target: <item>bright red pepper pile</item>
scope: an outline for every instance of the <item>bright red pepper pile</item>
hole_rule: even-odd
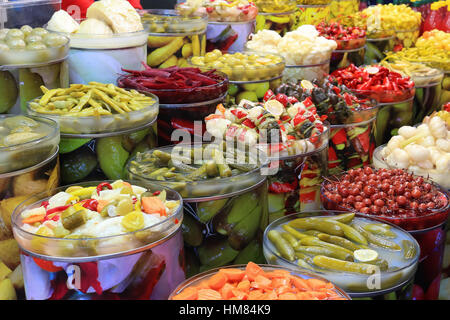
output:
[[[366,31],[357,27],[346,27],[336,22],[331,23],[321,22],[316,26],[316,30],[324,37],[331,40],[335,40],[338,46],[337,49],[340,50],[345,50],[359,48],[363,47],[365,43]]]
[[[391,71],[385,67],[376,65],[364,68],[365,67],[357,67],[352,64],[350,66],[340,69],[334,71],[331,75],[337,79],[338,83],[344,85],[354,92],[376,100],[380,103],[388,103],[404,101],[410,98],[415,94],[414,83],[409,77],[404,77],[399,73]]]
[[[175,66],[161,69],[156,68],[152,68],[143,63],[145,69],[141,71],[121,69],[129,74],[119,76],[118,83],[119,87],[138,90],[142,92],[149,92],[157,95],[161,103],[186,103],[199,102],[211,100],[218,98],[226,92],[228,88],[228,81],[226,77],[219,74],[212,70],[204,72],[197,68],[180,68]]]

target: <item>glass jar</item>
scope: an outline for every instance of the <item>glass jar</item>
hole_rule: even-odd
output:
[[[330,71],[330,59],[320,63],[315,64],[299,65],[286,65],[286,69],[283,73],[283,82],[297,82],[300,80],[305,80],[312,81],[315,79],[322,81],[325,77]]]
[[[344,68],[352,64],[356,66],[360,66],[364,64],[366,37],[362,38],[354,39],[348,41],[342,40],[335,40],[337,44],[337,49],[332,52],[330,63],[330,72],[340,68]]]
[[[435,69],[436,73],[432,75],[428,76],[418,76],[413,73],[412,78],[415,84],[415,93],[413,110],[414,114],[414,118],[413,123],[421,123],[425,117],[437,110],[440,105],[440,100],[442,93],[442,83],[444,76],[443,72]]]
[[[45,300],[49,299],[66,300],[119,300],[123,299],[142,300],[165,300],[174,288],[185,279],[183,247],[181,229],[181,222],[183,218],[183,210],[181,205],[174,214],[157,224],[144,229],[114,236],[84,239],[51,238],[29,233],[22,228],[21,214],[24,210],[37,207],[50,196],[67,189],[64,187],[37,194],[21,204],[15,211],[12,218],[14,235],[21,249],[21,258],[27,300]],[[150,186],[145,187],[151,192],[165,190],[168,199],[182,202],[180,195],[173,190],[156,185]],[[85,187],[96,186],[100,182],[90,182],[81,185]]]
[[[218,178],[207,178],[200,180],[188,181],[170,179],[168,180],[150,176],[154,169],[149,167],[150,171],[146,171],[146,163],[135,158],[127,166],[129,178],[141,182],[145,185],[154,182],[177,190],[183,198],[184,209],[186,213],[183,222],[183,233],[186,250],[189,256],[186,261],[190,275],[226,265],[246,263],[250,261],[264,263],[264,258],[262,254],[262,235],[269,220],[267,208],[267,178],[260,173],[260,163],[253,170],[228,177]],[[203,145],[178,145],[183,155],[185,150],[203,156]],[[147,156],[158,150],[173,155],[176,146],[168,146],[148,151]]]
[[[408,48],[413,47],[415,43],[419,37],[420,33],[420,26],[417,26],[417,28],[409,30],[395,30],[395,39],[396,45],[400,45],[402,49],[403,48]]]
[[[181,16],[174,10],[152,9],[148,10],[143,10],[139,11],[144,28],[148,31],[147,50],[148,55],[146,60],[148,65],[153,68],[165,68],[173,66],[183,67],[187,67],[187,59],[193,56],[203,56],[206,51],[206,31],[208,20],[206,15],[192,16]]]
[[[395,243],[399,244],[403,240],[410,241],[414,255],[409,260],[404,259],[404,253],[400,251],[394,251],[369,244],[369,248],[376,251],[380,260],[384,260],[388,264],[387,268],[377,265],[373,265],[374,269],[366,274],[321,268],[312,261],[317,254],[303,254],[303,259],[296,254],[295,260],[291,261],[280,254],[280,251],[268,237],[269,232],[277,230],[283,238],[284,232],[294,235],[282,226],[286,225],[305,235],[303,230],[289,224],[295,220],[302,218],[326,218],[345,213],[344,211],[311,211],[307,210],[284,217],[273,222],[266,228],[264,235],[264,254],[268,262],[301,271],[307,270],[334,283],[345,291],[353,299],[371,299],[378,300],[393,299],[406,300],[411,299],[412,284],[419,260],[419,245],[411,235],[399,228],[391,224],[389,230],[395,233],[396,237]],[[362,227],[366,225],[380,223],[378,219],[354,217],[351,223]],[[297,244],[292,248],[298,252],[305,249],[308,253],[308,247],[314,248],[298,242],[303,241],[295,237]],[[376,272],[379,283],[375,284],[373,272]]]
[[[385,58],[385,54],[393,50],[395,43],[395,39],[393,35],[389,35],[384,37],[378,38],[366,38],[366,48],[364,60],[364,64],[369,65],[378,63]]]

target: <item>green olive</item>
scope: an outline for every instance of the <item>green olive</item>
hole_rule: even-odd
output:
[[[43,43],[39,42],[35,42],[33,43],[29,43],[26,48],[30,50],[42,50],[47,48],[47,46]]]
[[[23,32],[19,29],[10,29],[7,34],[7,38],[11,39],[12,38],[18,38],[23,39],[25,36]]]
[[[7,45],[12,49],[22,49],[26,47],[26,44],[24,40],[19,38],[12,38],[7,41]]]
[[[31,33],[31,34],[36,35],[43,36],[49,33],[48,32],[48,31],[43,28],[34,28]]]
[[[36,42],[42,42],[43,40],[43,38],[41,36],[33,34],[31,34],[27,36],[25,40],[28,44]]]
[[[20,29],[26,37],[28,35],[32,32],[33,28],[32,27],[28,25],[25,25],[20,28]]]
[[[66,38],[65,38],[62,36],[55,34],[49,34],[44,37],[44,38],[46,45],[50,47],[59,47],[63,46],[66,42]]]

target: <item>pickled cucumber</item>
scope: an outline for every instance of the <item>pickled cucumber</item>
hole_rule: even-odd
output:
[[[18,90],[14,76],[8,71],[0,71],[0,113],[7,113],[15,104],[18,97]]]
[[[66,154],[60,155],[61,176],[62,182],[66,184],[82,181],[96,168],[98,163],[95,155],[90,149],[86,147],[82,147],[73,152]]]

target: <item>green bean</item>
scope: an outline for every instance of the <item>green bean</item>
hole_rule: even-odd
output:
[[[214,159],[219,170],[220,176],[223,177],[228,177],[232,175],[232,173],[230,167],[225,162],[222,153],[220,152],[216,149],[213,154]]]
[[[294,261],[295,259],[295,252],[294,250],[286,240],[281,236],[279,232],[275,230],[272,230],[268,232],[268,237],[271,242],[272,242],[279,252],[280,252],[281,256],[290,261]]]
[[[390,228],[390,226],[383,224],[367,224],[362,227],[365,229],[365,230],[373,234],[385,237],[392,238],[396,238],[396,234],[388,229]],[[389,227],[389,228],[383,227],[385,226]]]
[[[169,162],[168,160],[168,166],[173,167],[182,172],[192,172],[196,170],[196,168],[186,164],[182,163],[178,161],[173,162],[175,161],[170,160]]]
[[[298,231],[287,224],[283,224],[282,227],[283,229],[291,234],[296,238],[300,240],[306,237],[308,237],[309,236],[305,234]]]
[[[300,251],[299,252],[316,256],[317,255],[322,255],[330,257],[348,261],[353,261],[353,257],[352,255],[339,250],[337,250],[325,247],[317,246],[297,246],[294,248],[296,252]]]
[[[341,227],[337,225],[338,222],[333,221],[333,222],[325,219],[303,218],[299,218],[288,222],[292,227],[301,229],[310,230],[317,230],[326,233],[338,236],[343,236],[344,233]]]
[[[347,239],[342,237],[334,236],[322,233],[321,233],[316,236],[321,240],[332,244],[334,244],[340,246],[349,250],[354,251],[360,249],[360,247],[351,241]]]
[[[411,241],[407,240],[402,240],[402,245],[404,253],[404,258],[407,260],[411,259],[415,257],[417,253],[417,251],[414,245]]]
[[[187,175],[187,178],[192,179],[197,179],[205,176],[207,172],[207,166],[208,165],[204,164],[202,166],[198,168],[194,171]]]
[[[354,228],[358,231],[365,237],[366,237],[369,242],[377,246],[388,249],[397,251],[401,250],[401,247],[397,244],[393,242],[383,238],[376,236],[371,233],[364,230],[361,226],[353,224]]]

